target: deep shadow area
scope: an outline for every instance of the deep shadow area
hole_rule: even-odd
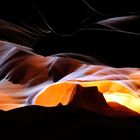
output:
[[[57,36],[53,34],[49,34],[45,36],[47,37],[41,39],[35,47],[35,52],[36,52],[43,55],[49,55],[59,53],[70,53],[68,52],[78,53],[91,56],[96,59],[103,64],[109,65],[117,67],[139,67],[140,65],[139,61],[138,61],[140,41],[140,36],[126,34],[124,33],[120,33],[105,31],[82,30],[81,30],[72,36]],[[42,50],[43,47],[43,52]]]
[[[80,139],[84,138],[85,139],[117,139],[136,138],[139,134],[138,135],[138,131],[140,128],[140,118],[135,117],[127,118],[114,119],[109,117],[77,108],[69,107],[60,107],[48,108],[36,106],[31,106],[29,107],[25,107],[16,109],[6,112],[0,111],[0,116],[1,116],[0,120],[1,136],[3,136],[6,138],[17,138],[21,137],[27,139],[25,138],[40,139]]]

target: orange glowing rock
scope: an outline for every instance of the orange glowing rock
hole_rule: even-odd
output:
[[[122,108],[126,107],[125,110],[127,108],[136,112],[138,112],[133,114],[135,114],[140,113],[140,98],[129,89],[126,87],[120,84],[114,82],[108,81],[99,81],[95,82],[79,82],[78,85],[74,83],[66,83],[66,82],[53,85],[49,87],[38,96],[33,104],[45,106],[47,107],[56,106],[60,104],[64,105],[68,105],[70,104],[87,109],[93,111],[98,111],[96,112],[106,109],[108,105],[113,108],[117,109],[121,107]],[[77,87],[78,87],[80,86],[82,90],[78,90],[78,93],[77,91]],[[111,105],[111,103],[117,103],[115,107],[115,105]],[[97,86],[98,90],[95,88]],[[85,92],[82,91],[86,90],[85,91]],[[101,95],[102,92],[102,97]]]

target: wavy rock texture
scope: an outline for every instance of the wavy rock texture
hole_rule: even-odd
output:
[[[79,107],[88,110],[115,117],[132,116],[139,116],[140,110],[140,102],[139,92],[140,81],[139,79],[140,75],[140,68],[116,68],[100,65],[94,65],[88,64],[82,61],[74,59],[55,56],[48,56],[46,57],[36,54],[29,48],[7,42],[1,41],[0,44],[0,76],[1,80],[0,85],[0,109],[5,110],[9,110],[20,107],[24,106],[35,105],[39,105],[47,107],[51,107],[63,105],[67,105]]]

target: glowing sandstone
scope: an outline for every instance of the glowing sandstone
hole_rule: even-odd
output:
[[[0,109],[4,110],[8,110],[23,106],[32,105],[39,105],[49,107],[60,105],[68,105],[77,106],[89,110],[112,116],[119,115],[125,116],[130,115],[139,115],[140,111],[140,68],[114,68],[106,66],[94,65],[88,64],[79,60],[74,59],[70,58],[66,58],[55,56],[49,56],[45,57],[33,53],[31,49],[21,46],[7,42],[0,41],[0,46]]]

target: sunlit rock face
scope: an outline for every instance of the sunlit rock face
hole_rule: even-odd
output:
[[[12,43],[1,41],[0,44],[0,109],[5,110],[5,111],[24,106],[33,105],[39,105],[47,107],[51,107],[61,105],[67,105],[74,106],[107,115],[116,117],[139,115],[140,111],[140,96],[139,98],[140,90],[140,68],[114,68],[109,66],[88,64],[79,60],[74,59],[55,56],[48,56],[46,57],[36,54],[29,48],[17,45]]]

